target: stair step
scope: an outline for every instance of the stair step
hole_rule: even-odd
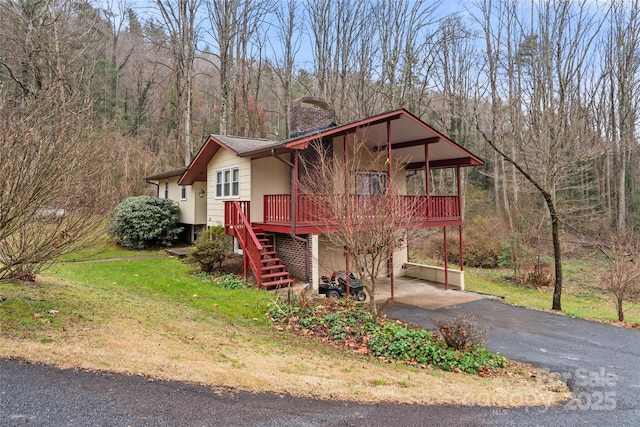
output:
[[[265,252],[260,252],[260,254],[263,258],[263,260],[265,256],[273,257],[273,256],[277,255],[277,252],[273,251],[263,251]]]
[[[289,273],[285,271],[283,271],[279,272],[266,274],[262,274],[262,279],[271,279],[279,277],[285,278],[290,278],[290,274]]]
[[[271,282],[263,282],[261,286],[265,288],[276,287],[276,288],[287,287],[292,286],[290,285],[294,283],[294,279],[282,279],[284,280],[280,280]]]
[[[274,265],[266,265],[261,267],[261,271],[263,272],[268,271],[272,271],[276,269],[283,269],[284,271],[285,266],[281,264],[278,264]]]
[[[281,259],[279,258],[261,258],[260,262],[262,263],[260,264],[265,264],[271,262],[273,262],[280,263]]]

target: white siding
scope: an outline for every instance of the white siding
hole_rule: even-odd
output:
[[[179,175],[165,179],[159,180],[159,197],[164,199],[165,193],[165,183],[169,183],[169,199],[178,203],[180,210],[179,222],[185,224],[205,224],[205,219],[206,199],[200,200],[198,193],[201,188],[205,188],[205,182],[197,182],[192,185],[186,185],[186,200],[182,199],[181,190],[182,186],[178,185]]]
[[[251,212],[251,222],[263,222],[263,217],[264,195],[283,194],[290,194],[291,190],[290,179],[291,181],[291,167],[275,157],[265,157],[267,158],[257,159],[252,161]],[[289,156],[287,155],[282,157],[288,160]]]
[[[207,226],[224,225],[224,200],[230,200],[249,201],[251,194],[251,161],[246,158],[241,158],[225,149],[221,148],[210,161],[207,167],[207,188],[206,192],[207,206]],[[239,167],[239,197],[220,199],[215,199],[215,171],[222,168],[237,167]]]

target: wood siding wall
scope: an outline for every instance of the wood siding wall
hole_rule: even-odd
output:
[[[236,200],[250,200],[251,192],[251,163],[250,159],[238,157],[225,149],[220,149],[207,165],[207,226],[224,225],[224,200],[233,200],[235,199],[216,199],[215,194],[215,186],[216,182],[215,171],[222,168],[227,168],[237,166],[239,167],[239,196]]]

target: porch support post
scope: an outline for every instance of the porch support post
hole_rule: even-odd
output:
[[[299,164],[298,151],[294,150],[293,154],[292,183],[291,206],[291,210],[290,214],[291,218],[290,221],[292,225],[292,231],[295,235],[296,231],[297,221],[298,199],[299,187],[298,164]]]
[[[351,200],[349,188],[349,167],[348,163],[349,159],[348,152],[349,147],[348,143],[348,139],[350,134],[344,136],[343,148],[344,168],[344,195],[346,202],[345,208],[346,212],[346,218],[348,226],[351,227],[350,221],[351,219],[351,212],[350,208]],[[349,249],[347,246],[345,249],[345,266],[346,294],[350,296],[349,272]]]
[[[248,260],[249,254],[248,256],[248,251],[243,251],[243,279],[246,283],[247,280],[248,268]]]
[[[462,207],[461,198],[461,175],[460,177],[461,170],[460,166],[457,166],[456,168],[457,188],[457,192],[458,210],[460,217],[461,221],[463,215],[461,207]]]
[[[345,273],[346,291],[346,295],[350,295],[350,285],[349,276],[350,278],[349,261],[350,253],[348,247],[345,247],[344,252],[345,250]]]
[[[348,144],[348,139],[350,134],[344,135],[343,146],[343,157],[344,165],[343,169],[344,177],[344,194],[348,199],[349,193],[349,168],[348,163],[349,159],[348,152],[349,145]],[[349,205],[347,202],[347,208]]]
[[[463,237],[462,224],[460,224],[458,228],[459,228],[459,249],[460,269],[462,271],[464,271],[463,247]]]
[[[391,121],[387,121],[387,175],[386,192],[387,196],[393,196],[391,189],[392,187],[392,150],[391,127]],[[395,300],[395,280],[393,260],[393,250],[390,252],[388,265],[390,281],[391,293],[391,300]]]
[[[448,289],[448,253],[447,232],[447,227],[445,226],[443,227],[444,233],[444,263],[445,285],[445,289]]]
[[[387,121],[387,162],[386,160],[387,166],[387,186],[386,193],[389,194],[391,187],[392,160],[391,137],[391,121]]]
[[[462,221],[463,217],[462,206],[461,180],[461,170],[460,166],[456,167],[457,184],[458,206],[458,210],[460,214],[459,237],[459,251],[460,269],[461,273],[460,278],[460,284],[461,290],[464,290],[464,269],[463,246],[463,240]]]
[[[390,278],[391,294],[391,300],[393,301],[395,298],[395,290],[394,281],[395,277],[394,270],[394,264],[393,251],[390,252],[388,267],[389,269]]]
[[[424,146],[425,154],[424,152],[425,158],[425,194],[428,198],[429,197],[430,193],[430,180],[429,159],[429,144],[425,144]]]
[[[319,235],[313,234],[311,237],[311,281],[313,290],[317,293],[319,286]]]
[[[460,282],[459,287],[460,285],[460,290],[465,291],[464,270],[463,246],[462,235],[463,237],[462,226],[462,222],[459,226],[459,231],[460,253]]]

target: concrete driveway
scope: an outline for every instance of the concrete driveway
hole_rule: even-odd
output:
[[[488,329],[488,349],[514,360],[530,363],[537,367],[556,373],[567,382],[573,393],[574,400],[567,402],[561,412],[565,415],[558,420],[567,419],[569,415],[582,414],[586,423],[590,420],[613,425],[640,425],[640,331],[572,318],[556,313],[531,310],[512,306],[496,301],[483,299],[431,309],[403,303],[399,298],[383,311],[389,316],[427,328],[435,328],[432,319],[447,319],[458,313],[474,316],[478,324]]]

